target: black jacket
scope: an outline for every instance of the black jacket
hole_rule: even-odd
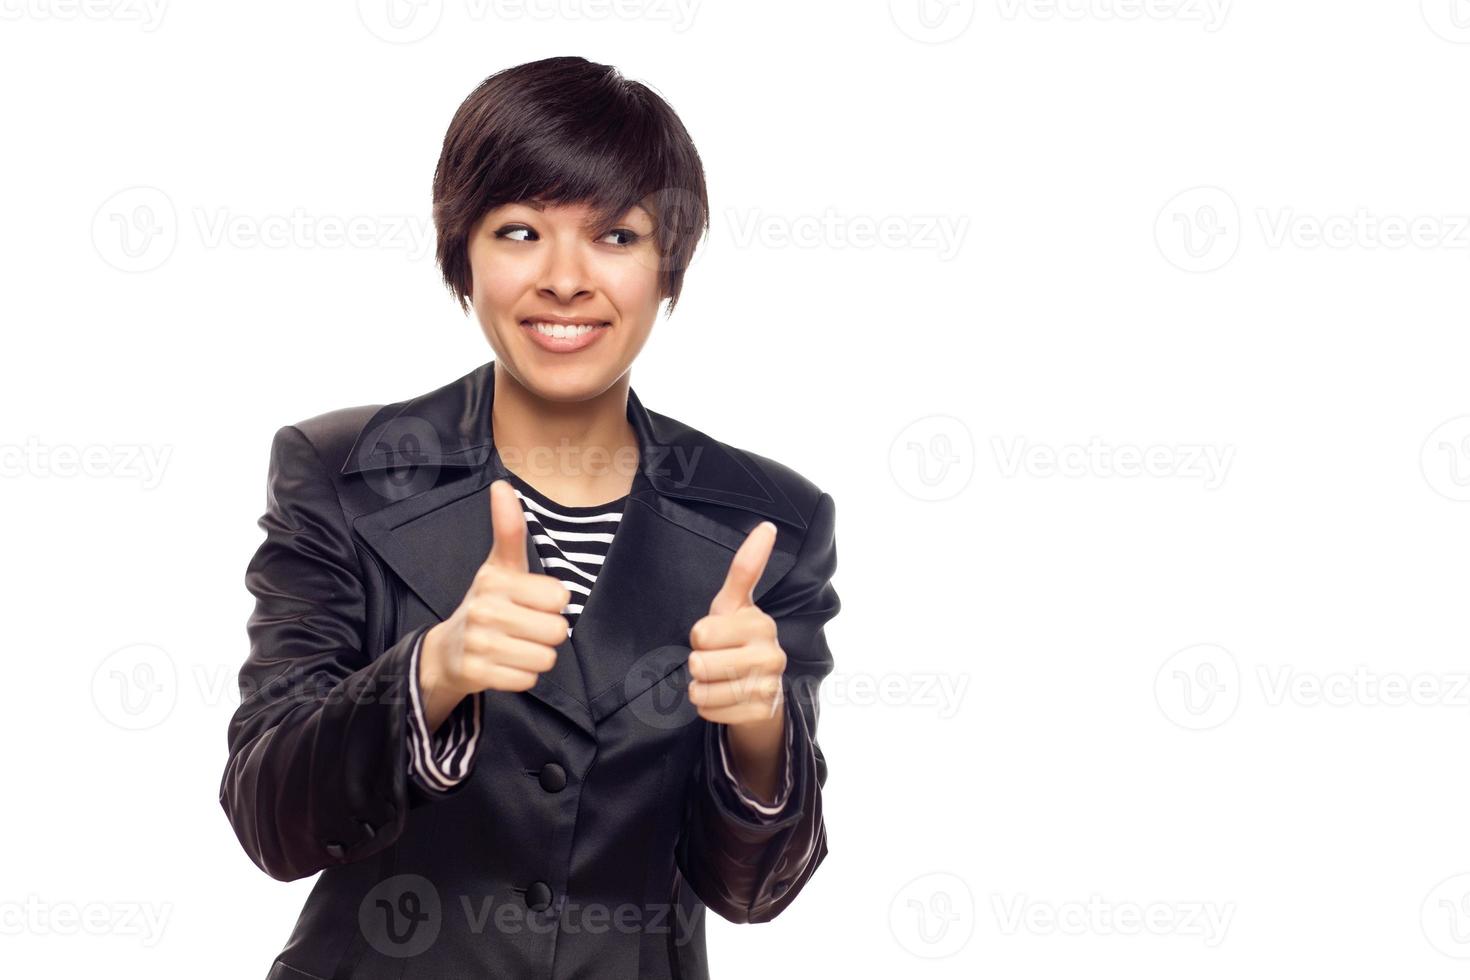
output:
[[[795,471],[645,409],[630,389],[627,412],[640,444],[640,465],[620,528],[571,639],[561,644],[555,664],[528,692],[481,691],[484,722],[471,776],[446,794],[427,794],[407,774],[408,657],[421,634],[454,612],[492,544],[487,487],[506,472],[491,444],[492,361],[454,382],[406,402],[336,410],[277,430],[271,449],[264,540],[247,568],[246,583],[257,603],[247,625],[251,651],[239,674],[242,702],[230,722],[220,802],[249,858],[282,882],[322,872],[269,978],[707,978],[704,908],[735,922],[769,921],[792,901],[828,853],[820,798],[827,765],[816,741],[818,685],[834,666],[823,627],[838,611],[833,499]],[[753,598],[778,623],[793,744],[793,790],[783,812],[764,825],[740,801],[722,772],[717,732],[687,701],[689,630],[719,590],[734,552],[757,522],[769,518],[778,526],[778,539]],[[545,571],[528,536],[529,569]]]

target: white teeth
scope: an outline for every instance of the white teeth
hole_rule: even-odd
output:
[[[530,325],[539,333],[548,337],[561,338],[567,338],[580,337],[602,327],[595,325],[575,325],[553,324],[533,321]]]

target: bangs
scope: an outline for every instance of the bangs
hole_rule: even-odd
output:
[[[585,205],[591,210],[588,231],[601,231],[621,219],[632,208],[641,205],[653,210],[650,201],[659,189],[669,186],[673,176],[656,168],[626,131],[610,134],[616,143],[602,144],[552,140],[538,141],[500,156],[484,177],[488,184],[501,190],[486,197],[484,210],[522,201],[539,205]]]

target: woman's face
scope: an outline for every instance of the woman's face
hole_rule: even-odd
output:
[[[598,396],[627,372],[649,336],[662,298],[659,287],[659,250],[653,237],[654,223],[649,212],[637,206],[607,228],[589,228],[590,208],[584,205],[545,205],[517,202],[488,211],[471,233],[468,249],[472,278],[471,303],[495,356],[528,391],[552,401],[579,401]],[[539,333],[532,324],[560,318],[592,323],[591,331],[579,336],[586,327],[547,327]]]

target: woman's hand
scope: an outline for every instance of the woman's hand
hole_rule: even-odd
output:
[[[562,612],[570,600],[570,591],[555,576],[530,572],[526,549],[526,519],[518,498],[509,481],[495,480],[489,487],[494,545],[453,615],[427,632],[420,658],[420,689],[425,693],[427,721],[432,732],[465,695],[485,690],[524,691],[534,686],[540,673],[550,670],[557,658],[556,647],[569,637],[568,623]]]
[[[730,726],[728,740],[744,783],[764,799],[774,798],[785,727],[785,710],[782,680],[788,660],[778,641],[777,623],[754,603],[753,590],[768,562],[776,537],[776,527],[767,520],[752,530],[733,558],[725,582],[711,604],[710,614],[697,621],[690,630],[690,673],[689,698],[703,718]]]

